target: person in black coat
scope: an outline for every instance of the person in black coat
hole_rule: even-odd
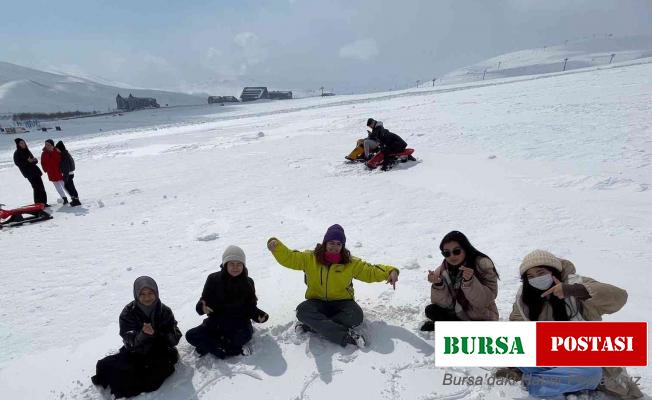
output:
[[[143,392],[156,391],[174,371],[179,356],[176,347],[182,335],[178,327],[171,309],[160,301],[157,284],[151,277],[141,276],[135,280],[133,292],[135,300],[125,306],[119,317],[120,333],[124,344],[117,354],[108,356],[96,363],[96,375],[91,378],[93,383],[105,387],[109,386],[116,398],[135,396]]]
[[[200,356],[210,353],[221,359],[231,356],[250,354],[250,349],[246,344],[251,340],[253,332],[251,321],[262,323],[268,321],[268,315],[263,311],[257,308],[257,298],[255,292],[254,281],[248,277],[245,255],[242,249],[236,246],[229,246],[225,251],[222,258],[221,270],[209,275],[204,286],[201,297],[196,307],[197,314],[209,316],[204,319],[201,325],[186,332],[186,340],[195,347]]]
[[[399,153],[406,149],[407,143],[399,136],[391,132],[380,123],[372,118],[369,118],[367,122],[367,127],[371,129],[368,138],[378,142],[381,150],[387,155]]]
[[[47,196],[41,176],[42,176],[42,170],[37,166],[38,161],[28,148],[26,143],[23,139],[17,138],[15,140],[17,150],[14,153],[13,157],[15,165],[19,168],[22,174],[30,183],[33,189],[33,193],[34,203],[40,203],[47,206]]]
[[[70,204],[73,207],[81,205],[79,198],[78,193],[74,184],[74,178],[75,164],[74,160],[62,141],[58,141],[55,147],[61,153],[60,169],[64,178],[64,186],[66,190],[71,196],[72,200]]]

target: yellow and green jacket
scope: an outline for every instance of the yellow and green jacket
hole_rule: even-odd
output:
[[[318,262],[312,250],[301,251],[291,250],[275,238],[270,238],[278,241],[273,254],[278,263],[285,267],[296,270],[304,271],[307,288],[305,295],[305,299],[336,300],[354,300],[354,291],[352,282],[353,278],[367,283],[387,281],[392,270],[399,270],[392,266],[368,263],[355,257],[351,257],[351,261],[346,264],[333,264],[329,267]]]

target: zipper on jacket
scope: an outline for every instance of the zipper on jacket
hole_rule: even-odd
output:
[[[326,288],[326,301],[328,301],[328,280],[330,271],[330,267],[328,267],[327,271]]]

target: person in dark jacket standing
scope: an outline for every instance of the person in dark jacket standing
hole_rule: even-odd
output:
[[[81,205],[75,185],[73,180],[74,178],[75,164],[74,160],[62,141],[58,141],[55,147],[59,152],[61,154],[60,169],[63,176],[65,190],[71,195],[72,200],[70,204],[73,207]]]
[[[26,142],[22,139],[16,137],[15,141],[17,149],[16,150],[13,157],[15,165],[19,168],[22,174],[30,183],[33,189],[34,203],[39,203],[47,205],[47,196],[41,176],[42,176],[42,170],[37,166],[38,161],[28,148]]]
[[[179,356],[176,347],[182,335],[178,327],[171,309],[160,301],[157,284],[151,277],[141,276],[135,280],[133,289],[134,301],[126,305],[119,317],[120,332],[124,345],[117,354],[108,356],[96,363],[96,375],[91,378],[94,385],[109,386],[116,398],[136,396],[142,392],[149,392],[157,390],[168,376],[173,373]]]
[[[406,149],[407,143],[399,136],[391,132],[380,123],[372,118],[367,119],[367,127],[371,129],[369,135],[369,139],[377,141],[381,150],[387,155],[399,153]]]
[[[231,245],[224,251],[222,259],[221,270],[209,275],[204,286],[201,297],[196,307],[198,315],[207,315],[201,325],[186,332],[186,340],[195,347],[200,356],[210,353],[221,359],[231,356],[240,355],[249,355],[251,350],[246,344],[251,340],[253,332],[251,320],[262,324],[268,320],[268,315],[263,311],[257,308],[257,298],[255,292],[254,281],[248,276],[245,254],[241,248]]]

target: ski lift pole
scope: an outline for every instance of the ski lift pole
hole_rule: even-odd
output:
[[[482,80],[484,81],[485,79],[486,74],[487,70],[487,68],[485,68],[483,74]]]
[[[565,58],[564,61],[563,67],[562,71],[565,71],[568,59],[569,58]]]
[[[615,53],[612,53],[611,56],[609,63],[610,64],[611,64],[615,56]]]

